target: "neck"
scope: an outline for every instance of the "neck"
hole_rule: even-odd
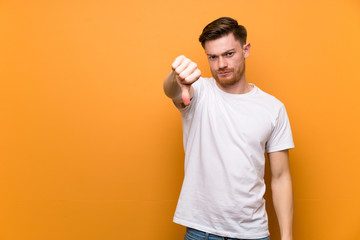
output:
[[[235,83],[230,85],[224,85],[216,81],[216,85],[222,90],[225,92],[232,94],[244,94],[250,92],[253,88],[253,86],[249,85],[245,78],[245,77]]]

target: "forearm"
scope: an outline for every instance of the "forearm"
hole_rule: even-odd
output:
[[[174,101],[179,100],[181,99],[181,95],[182,93],[181,89],[179,85],[176,81],[175,74],[176,73],[172,70],[166,77],[163,84],[165,94],[170,98],[174,100]]]
[[[272,179],[272,189],[273,201],[274,207],[276,212],[280,227],[281,237],[282,240],[292,240],[293,210],[293,203],[292,182],[290,172],[285,172],[279,176]]]

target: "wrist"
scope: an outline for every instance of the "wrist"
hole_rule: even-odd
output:
[[[281,238],[281,240],[293,240],[292,234],[285,234],[287,235],[282,235]]]

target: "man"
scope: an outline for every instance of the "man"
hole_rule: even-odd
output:
[[[282,240],[292,240],[293,203],[291,178],[289,169],[288,150],[294,147],[289,121],[284,105],[278,100],[247,81],[245,77],[245,60],[249,55],[251,43],[246,43],[247,30],[231,18],[218,18],[206,26],[199,39],[207,55],[213,78],[201,78],[201,73],[196,64],[184,56],[178,56],[172,64],[172,70],[164,82],[164,90],[166,95],[171,98],[181,113],[185,156],[185,176],[173,222],[187,226],[186,239],[220,239],[269,239],[268,223],[263,196],[265,192],[264,174],[265,156],[265,149],[269,158],[272,178],[271,182],[274,206],[279,222]]]

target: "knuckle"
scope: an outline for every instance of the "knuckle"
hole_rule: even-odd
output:
[[[186,57],[183,61],[184,64],[189,65],[190,62],[192,62],[188,59]]]
[[[176,76],[179,81],[183,81],[185,79],[180,75],[182,74],[177,74],[177,76]]]
[[[176,58],[176,59],[180,61],[181,62],[182,62],[187,59],[184,55],[181,55]]]
[[[182,79],[186,79],[187,75],[186,73],[182,72],[179,74],[179,77]]]
[[[183,84],[187,85],[191,85],[192,83],[192,81],[190,80],[184,79]]]

